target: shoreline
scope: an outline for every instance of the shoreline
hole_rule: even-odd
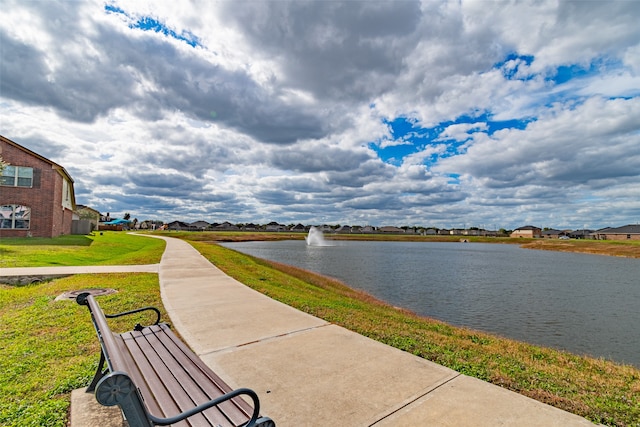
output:
[[[387,234],[325,234],[324,238],[328,241],[392,241],[415,242],[450,242],[461,243],[461,237],[468,243],[513,244],[526,249],[581,253],[587,254],[633,258],[640,258],[640,240],[629,240],[625,241],[576,239],[570,240],[497,237],[459,236],[434,236]],[[219,232],[215,231],[203,232],[180,232],[166,231],[162,234],[169,236],[190,236],[186,240],[201,241],[224,242],[296,240],[304,240],[307,234],[294,232]]]

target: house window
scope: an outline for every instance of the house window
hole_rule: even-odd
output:
[[[29,229],[30,223],[31,208],[26,206],[18,205],[4,205],[0,207],[0,229]]]
[[[17,166],[7,165],[2,172],[2,174],[0,177],[0,185],[12,186],[21,187],[32,187],[33,183],[33,168],[29,167],[23,167]]]

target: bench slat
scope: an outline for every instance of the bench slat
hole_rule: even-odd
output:
[[[138,386],[150,413],[161,418],[170,417],[195,406],[193,401],[179,392],[181,387],[177,382],[157,353],[157,349],[152,347],[146,340],[141,332],[129,332],[121,335],[129,353],[135,362],[136,366],[134,382]],[[205,420],[203,414],[196,414],[188,419],[174,425],[184,427],[206,426],[212,424]],[[151,333],[150,331],[146,331],[147,335]]]
[[[173,354],[165,349],[155,334],[159,332],[152,329],[146,329],[142,332],[135,332],[135,342],[148,359],[149,363],[149,369],[142,372],[145,377],[153,375],[157,375],[163,386],[171,390],[171,397],[175,404],[180,408],[180,412],[191,408],[209,400],[204,394],[193,396],[186,391],[185,387],[193,388],[192,382],[196,380],[184,374],[185,366],[180,365],[175,362]],[[228,422],[219,412],[216,408],[207,411],[208,419],[217,423]],[[189,423],[194,426],[203,423],[206,425],[212,424],[203,420],[205,417],[204,412],[188,419]],[[171,416],[177,413],[166,413],[162,416]],[[156,390],[153,391],[154,396],[158,396]]]
[[[160,403],[162,417],[171,416],[229,392],[231,388],[198,359],[175,335],[165,324],[145,328],[140,332],[133,331],[122,335],[130,355],[137,364],[137,368],[142,374],[142,381],[150,380],[147,384],[149,393],[146,397],[146,390],[142,392],[146,403],[153,395]],[[226,425],[230,423],[237,426],[245,423],[250,417],[246,411],[252,411],[251,407],[244,400],[233,399],[205,411],[201,414],[188,418],[189,425]],[[175,405],[179,410],[175,411]]]
[[[199,399],[197,403],[202,403],[215,398],[232,391],[232,389],[191,351],[183,343],[166,325],[162,330],[162,333],[157,333],[156,336],[170,352],[177,364],[183,368],[185,372],[192,380],[194,388],[188,392]],[[253,408],[241,398],[238,398],[221,403],[216,408],[220,410],[228,420],[232,422],[236,426],[244,424],[250,418],[253,412]],[[176,369],[175,372],[180,372],[180,369]],[[210,413],[205,410],[204,414]]]
[[[119,349],[122,355],[130,355],[124,359],[128,362],[126,366],[121,369],[129,375],[134,383],[140,391],[147,409],[151,414],[176,413],[181,412],[179,407],[175,404],[171,405],[172,401],[168,398],[169,394],[164,387],[161,380],[155,375],[144,376],[145,369],[143,365],[147,365],[146,370],[152,369],[148,363],[147,355],[141,349],[135,350],[127,343],[131,341],[131,338],[127,339],[127,335],[132,334],[129,332],[120,335],[114,334],[119,344]],[[159,398],[165,403],[161,409],[156,398],[148,398],[155,393],[159,393]],[[179,426],[188,426],[188,424],[181,423]],[[134,360],[138,358],[137,362]]]

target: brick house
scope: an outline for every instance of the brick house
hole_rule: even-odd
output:
[[[553,239],[559,239],[559,238],[564,236],[568,236],[570,232],[565,230],[550,229],[546,229],[541,232],[541,236],[542,238]]]
[[[519,227],[513,231],[510,235],[510,237],[515,238],[523,237],[524,238],[540,238],[542,230],[537,227],[528,225],[528,226]]]
[[[73,180],[63,167],[40,155],[0,135],[0,156],[7,165],[0,176],[0,237],[54,237],[65,234],[71,234],[72,222],[75,218],[74,212],[76,207]]]
[[[600,240],[640,240],[640,225],[636,224],[631,224],[620,227],[614,228],[607,228],[599,230],[595,233],[596,238]]]

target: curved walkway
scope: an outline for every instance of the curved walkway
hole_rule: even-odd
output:
[[[415,426],[419,425],[442,426],[593,426],[588,420],[482,381],[470,377],[375,341],[289,307],[251,289],[221,272],[188,243],[178,239],[158,236],[148,236],[165,239],[167,245],[158,269],[163,303],[175,328],[198,355],[233,387],[250,387],[260,395],[263,413],[275,420],[278,426]],[[9,269],[2,269],[1,276]]]

